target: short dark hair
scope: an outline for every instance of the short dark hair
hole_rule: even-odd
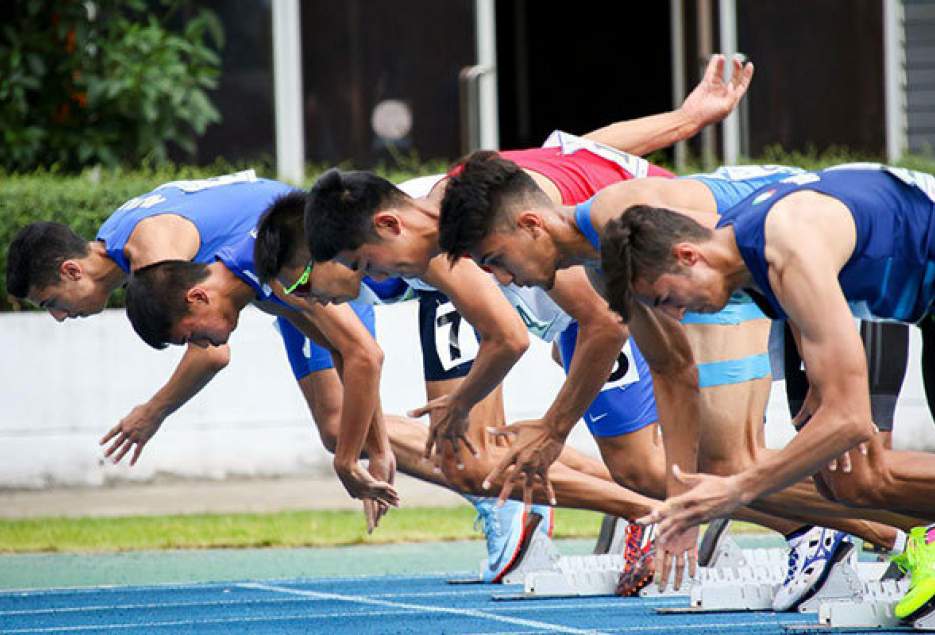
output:
[[[374,235],[371,219],[378,210],[410,200],[408,196],[389,181],[371,173],[358,171],[347,172],[331,169],[320,177],[308,193],[305,209],[305,234],[311,256],[318,262],[331,260],[341,251],[356,249]]]
[[[675,243],[686,240],[704,241],[711,237],[712,231],[687,216],[667,209],[635,204],[627,209],[618,218],[610,220],[605,227],[601,240],[601,264],[606,280],[606,292],[610,307],[628,321],[630,317],[632,299],[632,284],[638,277],[653,281],[660,275],[677,269],[677,263],[671,249]]]
[[[31,288],[42,289],[59,281],[59,268],[64,260],[86,257],[89,252],[88,243],[68,226],[55,222],[34,222],[21,229],[16,235],[11,243],[8,251],[6,284],[8,293],[19,299],[26,298]]]
[[[185,260],[167,260],[148,265],[134,272],[130,277],[126,289],[126,304],[128,317],[135,331],[148,345],[160,350],[167,346],[172,328],[188,313],[188,305],[185,299],[186,292],[209,275],[208,264],[196,263]]]
[[[503,214],[515,209],[517,205],[530,203],[547,204],[551,201],[529,175],[517,164],[491,151],[478,151],[469,155],[455,166],[449,179],[441,206],[439,226],[439,246],[452,263],[474,250],[479,243],[494,230]]]
[[[259,219],[253,257],[255,270],[261,282],[267,282],[275,277],[283,267],[294,260],[296,253],[304,238],[304,211],[307,197],[305,192],[296,190],[280,196],[266,209]]]

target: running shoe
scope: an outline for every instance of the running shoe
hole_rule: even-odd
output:
[[[466,496],[476,509],[478,514],[475,526],[482,523],[487,545],[487,565],[483,571],[482,578],[484,582],[499,583],[509,571],[519,555],[523,540],[525,521],[524,504],[518,501],[509,500],[502,506],[497,506],[497,498]]]
[[[724,538],[727,536],[727,531],[730,525],[730,519],[715,519],[710,522],[702,538],[698,553],[698,565],[704,567],[709,567],[715,564],[716,555]]]
[[[615,594],[627,597],[634,596],[651,582],[655,573],[654,560],[654,525],[645,526],[634,523],[630,523],[627,527],[626,540],[624,552],[624,567],[619,576]]]
[[[790,550],[788,560],[787,575],[773,599],[773,611],[786,611],[793,610],[817,592],[826,579],[834,563],[846,554],[840,550],[846,548],[848,553],[852,547],[846,533],[821,527],[810,527],[799,532],[788,540]]]
[[[912,529],[909,535],[905,552],[893,558],[894,562],[905,572],[911,575],[908,592],[894,608],[894,614],[901,619],[915,619],[935,609],[935,524],[927,527],[917,527]]]

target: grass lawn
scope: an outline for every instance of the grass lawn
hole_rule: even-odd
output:
[[[0,553],[53,552],[113,552],[137,550],[276,547],[321,547],[342,545],[482,539],[482,532],[473,529],[474,511],[469,508],[426,508],[393,509],[373,534],[368,537],[362,513],[349,511],[298,511],[263,514],[224,514],[75,518],[44,518],[0,521]],[[602,515],[583,510],[557,509],[555,538],[596,538]],[[751,529],[735,522],[732,531],[741,532]]]

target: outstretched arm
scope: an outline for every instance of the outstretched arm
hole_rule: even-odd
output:
[[[745,93],[752,79],[754,68],[752,63],[742,63],[738,57],[731,61],[732,73],[729,82],[723,79],[726,62],[723,55],[714,55],[708,65],[703,79],[687,97],[680,108],[669,112],[615,123],[588,133],[585,137],[623,151],[638,155],[645,155],[691,137],[708,125],[721,121],[735,108]]]
[[[131,412],[101,438],[100,445],[111,444],[105,452],[105,457],[112,457],[113,463],[119,463],[129,451],[133,450],[130,462],[131,467],[137,462],[145,446],[167,417],[196,395],[221,370],[228,364],[230,357],[229,345],[204,348],[189,344],[185,353],[167,383],[146,402],[133,408]]]

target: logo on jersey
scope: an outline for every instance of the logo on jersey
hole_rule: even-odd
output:
[[[752,202],[753,205],[757,205],[769,199],[776,193],[776,189],[773,188],[764,192],[763,192],[756,196]]]

